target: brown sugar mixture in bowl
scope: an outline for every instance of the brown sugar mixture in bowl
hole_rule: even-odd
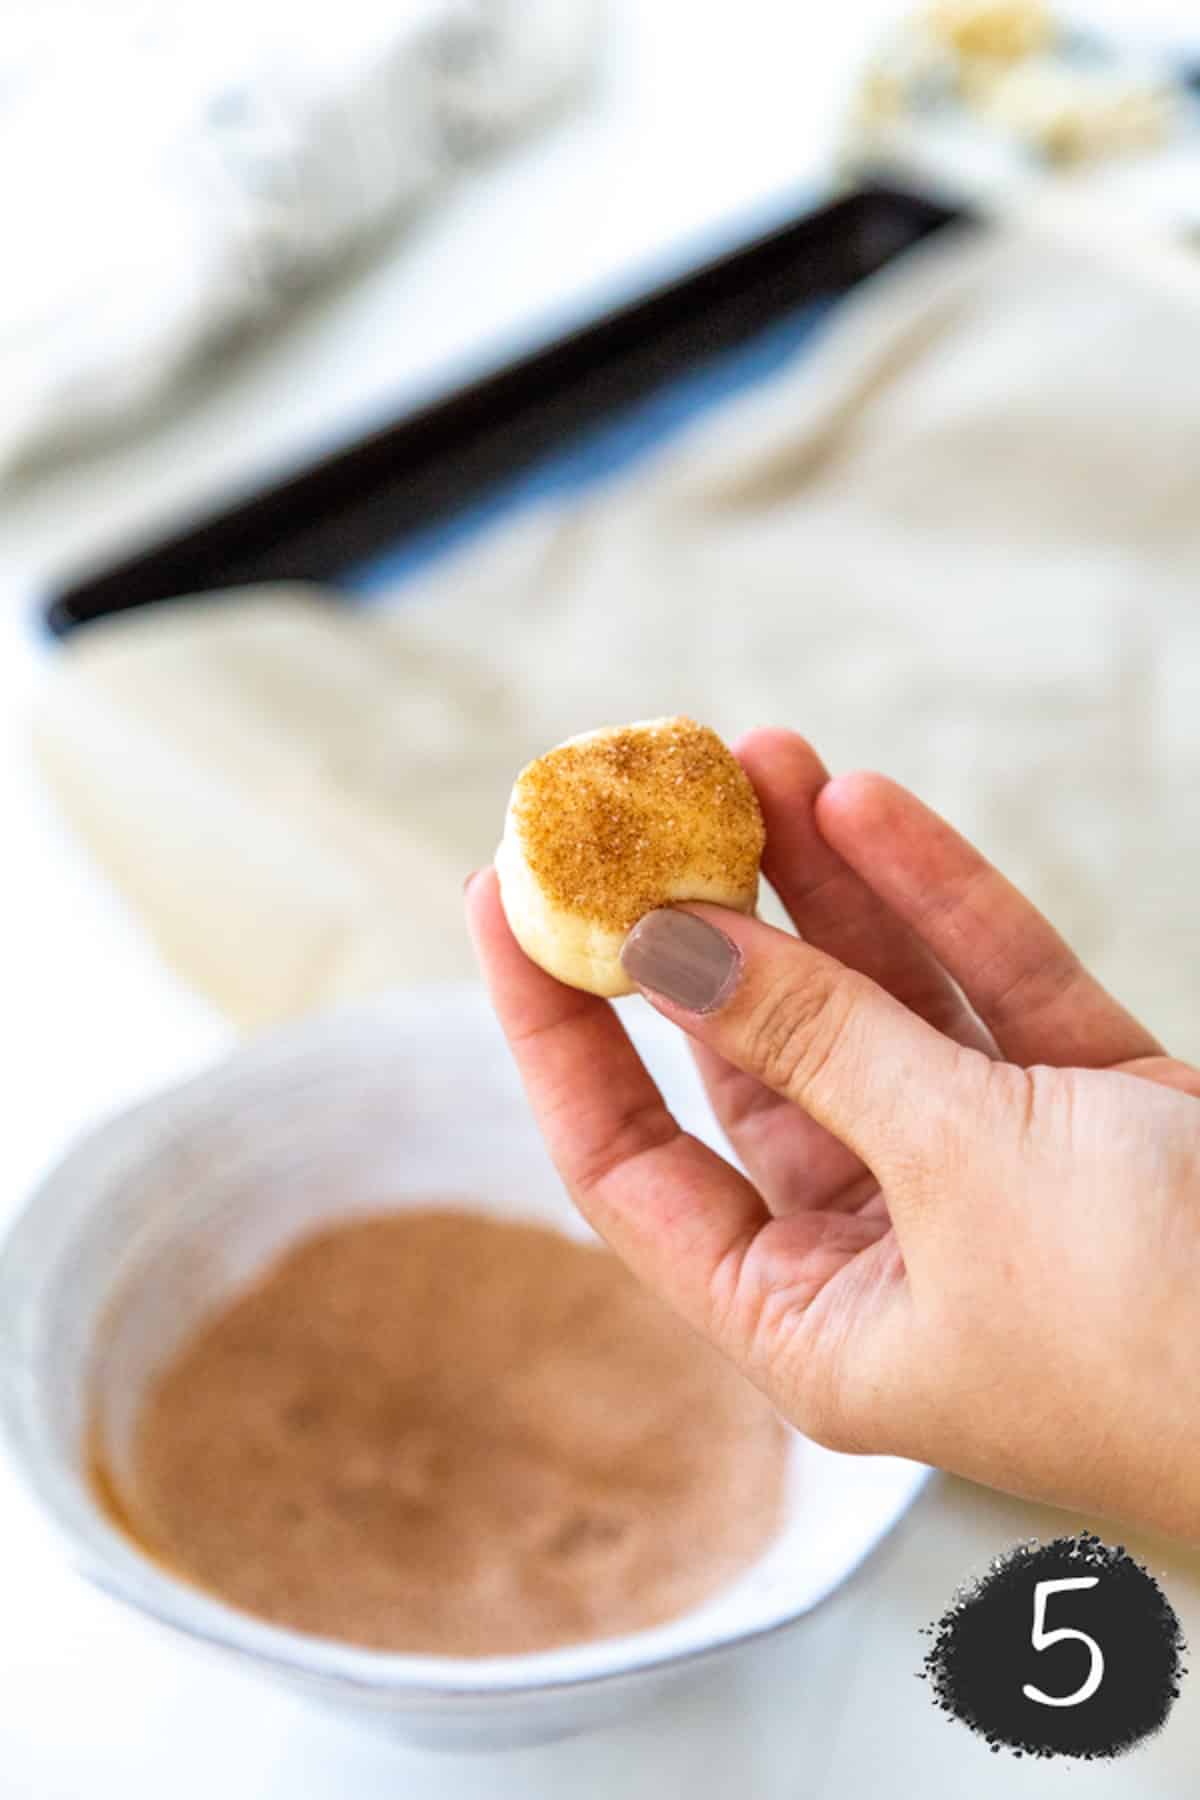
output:
[[[361,1217],[303,1240],[188,1341],[150,1388],[136,1431],[129,1492],[121,1492],[123,1523],[162,1563],[233,1604],[278,1624],[379,1649],[470,1656],[531,1651],[652,1626],[691,1608],[745,1567],[767,1544],[780,1523],[787,1458],[787,1434],[764,1398],[638,1284],[610,1252],[545,1229],[440,1208]]]

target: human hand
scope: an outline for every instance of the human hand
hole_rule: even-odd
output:
[[[651,913],[626,941],[625,967],[655,1007],[688,1033],[716,1113],[746,1175],[677,1127],[608,1003],[560,984],[526,959],[507,929],[491,870],[468,883],[468,918],[496,1009],[554,1161],[580,1210],[641,1278],[733,1359],[793,1424],[831,1448],[911,1457],[1017,1493],[1200,1537],[1200,1071],[1173,1060],[1091,977],[1041,915],[944,822],[896,784],[870,773],[831,780],[803,738],[764,729],[737,747],[761,800],[768,832],[764,869],[802,938],[706,904]]]

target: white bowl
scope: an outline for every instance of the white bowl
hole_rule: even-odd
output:
[[[199,1319],[296,1236],[346,1211],[465,1198],[487,1212],[547,1222],[581,1238],[591,1235],[567,1200],[530,1117],[504,1043],[481,988],[465,985],[410,990],[263,1038],[201,1076],[154,1097],[84,1137],[37,1190],[0,1251],[0,1422],[16,1461],[79,1570],[108,1593],[153,1619],[325,1704],[423,1744],[491,1746],[551,1739],[604,1722],[676,1680],[697,1660],[723,1655],[799,1620],[848,1575],[911,1502],[927,1471],[896,1459],[841,1457],[795,1437],[789,1516],[781,1536],[743,1577],[687,1616],[643,1633],[529,1655],[466,1659],[371,1652],[273,1627],[168,1576],[109,1523],[86,1482],[85,1416],[98,1405],[108,1450],[119,1465],[146,1380]],[[620,1003],[627,1023],[681,1123],[724,1149],[682,1038],[640,1001]]]

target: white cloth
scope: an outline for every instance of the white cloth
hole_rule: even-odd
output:
[[[42,708],[40,752],[61,797],[176,965],[238,1021],[251,1026],[386,984],[471,972],[457,889],[465,872],[492,855],[515,769],[574,730],[684,710],[729,735],[754,723],[781,722],[806,731],[834,768],[874,764],[916,788],[1037,900],[1104,979],[1180,1053],[1200,1054],[1200,964],[1193,895],[1200,886],[1200,494],[1200,412],[1187,372],[1200,359],[1200,304],[1073,250],[1012,232],[937,244],[875,282],[786,377],[704,421],[649,464],[572,505],[545,507],[457,555],[398,609],[363,617],[296,592],[152,611],[91,628],[73,641]]]
[[[283,0],[223,0],[198,8],[178,0],[97,5],[41,0],[38,5],[0,8],[0,177],[5,239],[0,299],[0,467],[70,444],[129,418],[160,397],[201,351],[221,345],[423,201],[474,154],[512,134],[566,96],[592,65],[601,0],[338,0],[336,15]]]

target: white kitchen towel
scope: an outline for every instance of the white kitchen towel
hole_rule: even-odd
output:
[[[43,762],[67,808],[176,966],[243,1024],[257,1024],[386,984],[471,971],[458,891],[464,874],[493,854],[511,778],[523,761],[574,731],[680,709],[728,733],[777,721],[807,732],[835,769],[873,764],[911,785],[972,838],[1042,905],[1092,965],[1180,1054],[1200,1054],[1200,405],[1200,300],[1088,249],[1015,228],[961,232],[912,254],[844,306],[818,345],[766,388],[699,420],[668,449],[572,503],[545,505],[461,550],[382,613],[357,613],[297,591],[151,610],[90,628],[71,641],[46,692],[38,733]]]
[[[277,309],[296,291],[427,198],[454,172],[570,94],[593,65],[603,0],[339,0],[334,13],[281,0],[216,0],[199,8],[179,0],[128,0],[106,5],[40,0],[4,9],[0,48],[0,179],[5,239],[0,302],[0,469],[135,418],[200,354]]]

